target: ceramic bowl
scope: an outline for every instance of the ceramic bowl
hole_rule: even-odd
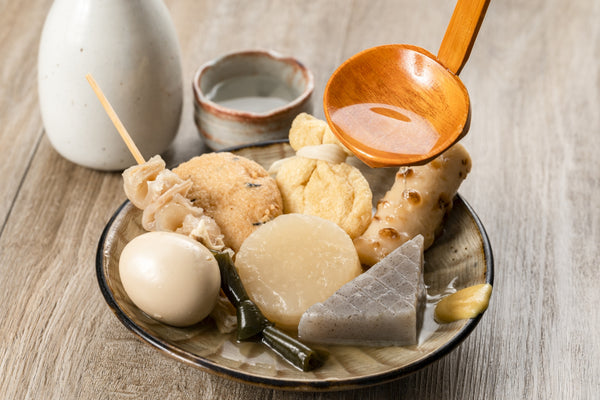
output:
[[[272,51],[252,50],[232,53],[206,63],[199,68],[193,80],[194,102],[194,119],[199,132],[204,139],[208,147],[215,150],[262,141],[286,138],[293,120],[300,112],[312,113],[312,96],[314,81],[311,71],[294,58],[282,56]]]
[[[434,303],[451,288],[456,290],[482,283],[493,284],[494,266],[491,246],[483,226],[474,211],[461,196],[457,194],[453,207],[444,224],[443,232],[425,254],[424,276],[428,297],[423,326],[418,345],[401,347],[397,346],[371,347],[335,345],[320,347],[330,354],[324,366],[313,371],[303,372],[291,366],[259,342],[237,342],[235,333],[221,334],[210,317],[191,327],[177,328],[153,320],[133,304],[123,288],[118,269],[120,254],[127,243],[144,232],[141,223],[142,212],[127,201],[115,213],[104,230],[99,242],[96,261],[96,272],[100,288],[108,305],[123,324],[145,342],[166,355],[214,374],[238,381],[265,387],[298,391],[324,391],[347,390],[388,382],[410,374],[440,359],[454,349],[475,329],[483,315],[447,324],[436,324],[433,317]],[[288,143],[279,141],[255,144],[228,150],[235,154],[252,159],[267,168],[275,161],[296,154]],[[372,169],[356,161],[355,166],[359,168],[370,184],[375,202],[382,197],[394,180],[397,169],[387,168]],[[472,348],[456,356],[469,368],[469,357],[478,355]]]

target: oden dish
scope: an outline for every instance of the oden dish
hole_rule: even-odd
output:
[[[301,372],[285,364],[258,344],[248,343],[237,345],[234,334],[220,334],[210,319],[188,328],[177,328],[156,322],[144,314],[128,299],[118,276],[118,256],[129,241],[145,231],[140,224],[141,212],[127,202],[117,212],[106,228],[99,245],[97,260],[98,280],[106,301],[121,321],[144,340],[170,355],[208,371],[250,383],[294,390],[334,390],[374,384],[396,379],[426,365],[448,353],[475,328],[481,317],[433,327],[429,335],[420,342],[418,347],[392,347],[370,348],[347,346],[337,346],[331,349],[329,367],[308,373]],[[493,267],[491,250],[484,230],[471,208],[458,196],[444,226],[444,231],[425,254],[424,279],[430,296],[445,294],[452,281],[455,290],[492,281]],[[235,149],[231,152],[251,159],[268,168],[273,161],[295,154],[286,142],[278,142]],[[394,170],[363,169],[364,175],[371,185],[374,199],[381,198],[394,180]]]

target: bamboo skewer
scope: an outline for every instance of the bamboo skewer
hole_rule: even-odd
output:
[[[122,138],[126,145],[138,164],[146,163],[144,158],[124,126],[115,111],[94,79],[91,74],[87,74],[86,78],[88,82],[97,96],[109,117]]]

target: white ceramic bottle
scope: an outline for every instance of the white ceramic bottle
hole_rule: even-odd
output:
[[[153,155],[165,151],[175,136],[180,122],[183,96],[181,58],[176,33],[167,8],[161,0],[55,0],[46,19],[41,38],[38,59],[38,86],[40,106],[46,133],[53,147],[64,157],[73,162],[90,168],[102,170],[121,170],[135,163],[133,159],[85,78],[86,73],[92,74],[146,159]]]

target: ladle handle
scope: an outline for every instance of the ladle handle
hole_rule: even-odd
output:
[[[448,69],[457,76],[467,60],[488,6],[490,0],[458,0],[449,24],[447,28],[438,53],[438,60]]]

